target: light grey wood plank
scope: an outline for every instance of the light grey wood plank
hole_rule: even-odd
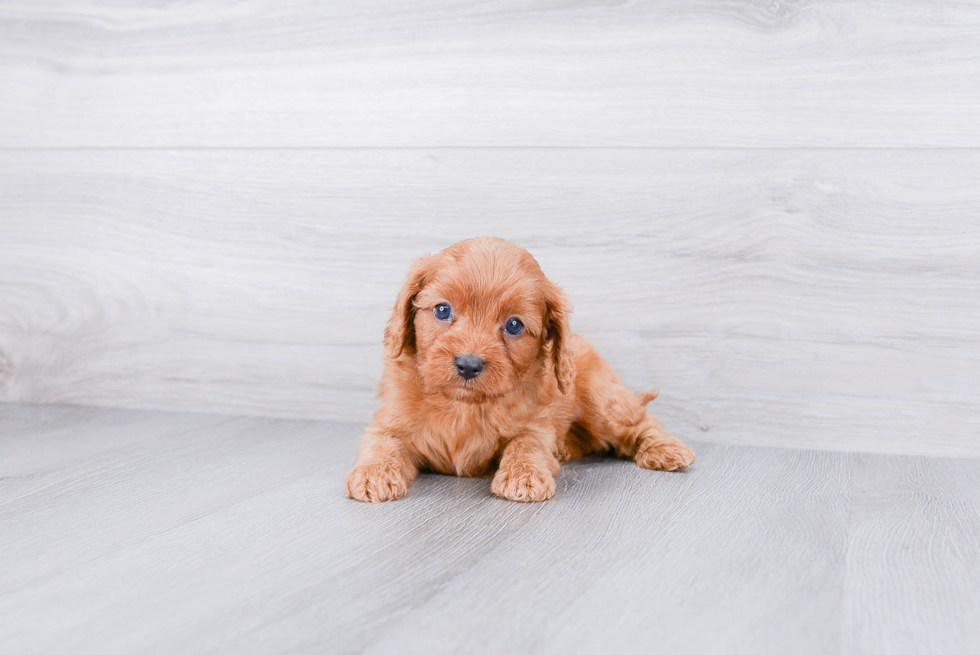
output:
[[[105,454],[125,413],[94,408],[73,412],[74,432],[10,428],[32,412],[43,422],[63,408],[31,407],[0,416],[3,476],[54,468],[62,478],[41,491],[2,500],[0,550],[9,566],[0,567],[0,633],[13,653],[36,653],[391,652],[390,643],[400,644],[399,652],[459,652],[477,645],[482,652],[595,652],[590,639],[616,642],[618,652],[647,652],[654,631],[677,652],[784,652],[797,635],[806,639],[794,652],[823,652],[837,648],[849,485],[847,455],[701,445],[699,463],[685,475],[643,471],[627,462],[592,459],[572,463],[560,474],[558,495],[546,504],[520,505],[491,497],[488,480],[426,475],[397,504],[365,505],[343,498],[342,481],[356,446],[356,433],[339,424],[233,418],[134,411],[132,440]],[[75,450],[87,443],[92,459],[66,458],[48,448],[49,467],[16,454],[39,435]],[[589,638],[573,628],[589,621],[598,627]]]
[[[15,401],[141,407],[367,421],[376,405],[375,386],[381,373],[381,330],[410,259],[465,237],[495,233],[530,248],[552,278],[563,284],[574,304],[573,327],[593,341],[633,388],[661,387],[656,410],[678,435],[722,442],[937,454],[980,453],[980,419],[975,411],[980,387],[980,195],[978,154],[973,151],[623,151],[382,150],[311,152],[44,152],[0,154],[0,399]]]
[[[403,500],[376,506],[344,499],[342,479],[353,459],[358,426],[323,422],[7,404],[0,411],[0,644],[15,653],[317,653],[389,652],[696,653],[963,653],[977,643],[980,460],[905,457],[698,444],[699,461],[684,474],[642,471],[628,462],[591,458],[564,466],[555,498],[543,504],[521,505],[493,498],[487,480],[423,475]],[[35,488],[9,485],[35,477]]]
[[[123,410],[103,409],[95,413],[85,407],[48,406],[42,411],[32,405],[0,404],[0,438],[6,438],[0,480],[4,504],[29,496],[38,498],[50,493],[63,494],[65,486],[88,481],[72,479],[66,472],[81,467],[90,469],[99,466],[110,472],[118,458],[174,435],[179,438],[185,432],[196,428],[204,430],[221,429],[233,419],[227,417],[193,414],[138,412]],[[78,434],[80,426],[91,438],[86,439]],[[88,425],[93,416],[98,418],[98,425]]]
[[[646,3],[439,0],[408,5],[393,0],[353,3],[305,1],[142,4],[89,0],[78,2],[7,2],[0,6],[0,147],[406,146],[980,146],[980,10],[975,3],[954,1],[857,3],[846,0]]]
[[[980,519],[980,462],[973,460],[933,459],[858,455],[854,464],[854,499],[847,562],[848,572],[844,598],[843,654],[954,654],[974,652],[980,644]]]
[[[837,653],[850,485],[847,454],[700,446],[697,466],[682,476],[649,476],[628,462],[579,462],[561,475],[574,475],[576,482],[553,511],[453,580],[441,593],[401,617],[367,652],[591,653],[602,652],[631,653]]]

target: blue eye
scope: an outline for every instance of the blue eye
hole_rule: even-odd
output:
[[[509,335],[516,336],[522,333],[524,329],[523,323],[515,317],[510,317],[505,324],[504,329]]]
[[[434,308],[434,314],[437,319],[443,321],[449,321],[452,317],[452,311],[451,306],[445,303],[441,303]]]

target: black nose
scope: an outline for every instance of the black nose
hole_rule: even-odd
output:
[[[477,356],[473,355],[457,355],[454,360],[455,367],[458,375],[467,380],[477,377],[482,371],[484,367],[484,360]]]

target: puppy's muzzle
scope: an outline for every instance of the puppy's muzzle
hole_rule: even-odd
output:
[[[470,380],[476,377],[483,371],[485,363],[483,359],[475,355],[466,354],[456,356],[454,360],[455,369],[459,376],[466,380]]]

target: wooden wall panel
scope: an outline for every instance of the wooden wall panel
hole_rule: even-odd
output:
[[[594,341],[634,388],[657,385],[664,391],[655,408],[678,435],[729,442],[955,454],[978,451],[980,368],[980,156],[973,150],[765,150],[370,149],[366,150],[34,151],[0,153],[0,399],[17,401],[194,410],[367,421],[375,405],[374,386],[380,373],[381,329],[411,258],[469,236],[495,233],[528,247],[576,304],[572,327]]]
[[[520,146],[817,147],[980,146],[980,11],[970,2],[900,0],[881,2],[772,0],[641,2],[510,0],[489,3],[470,0],[323,2],[314,0],[169,3],[123,3],[101,0],[47,1],[0,4],[0,147],[129,147]]]

